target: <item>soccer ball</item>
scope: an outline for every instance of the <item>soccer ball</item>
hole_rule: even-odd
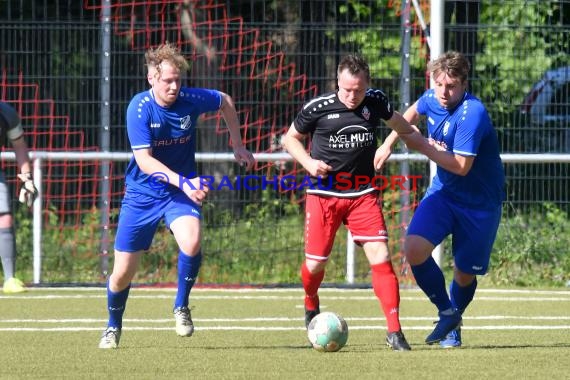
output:
[[[348,327],[346,321],[339,315],[333,312],[322,312],[314,317],[309,324],[307,334],[308,334],[308,338],[314,349],[320,352],[335,352],[340,350],[346,344],[348,337]]]

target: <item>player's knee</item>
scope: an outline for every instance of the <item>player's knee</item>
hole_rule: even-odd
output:
[[[321,261],[306,259],[305,262],[307,269],[311,274],[314,274],[322,272],[325,268],[326,264],[326,261]]]
[[[179,248],[183,253],[189,256],[194,256],[199,252],[201,248],[199,240],[188,240],[190,241],[185,241],[181,243],[180,242]]]
[[[391,260],[389,250],[387,243],[382,241],[383,242],[368,242],[363,244],[363,248],[370,265],[380,264]]]
[[[130,284],[136,272],[142,251],[134,252],[131,253],[115,250],[115,257],[112,274],[109,278],[109,287],[111,291],[115,292],[123,290]]]
[[[431,243],[422,237],[414,235],[406,237],[404,245],[404,254],[407,260],[410,265],[417,265],[421,264],[427,260],[433,251],[434,247]]]
[[[115,272],[115,270],[109,278],[109,282],[108,286],[111,291],[116,293],[121,291],[127,288],[131,282],[133,277],[126,272]]]
[[[454,279],[457,284],[462,287],[466,287],[472,284],[476,279],[476,275],[463,272],[456,267],[454,270]]]

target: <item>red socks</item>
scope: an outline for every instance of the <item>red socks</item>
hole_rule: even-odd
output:
[[[315,310],[319,307],[319,303],[318,290],[323,280],[325,272],[324,270],[318,273],[311,274],[306,266],[304,261],[301,267],[301,278],[302,282],[305,292],[305,308],[308,310]]]
[[[372,276],[372,285],[375,295],[379,300],[386,319],[388,332],[393,332],[400,331],[401,327],[399,319],[399,306],[400,300],[398,280],[393,270],[392,263],[389,261],[371,266]],[[318,273],[311,274],[307,268],[304,262],[301,267],[301,277],[305,295],[304,303],[307,310],[316,310],[319,306],[318,290],[324,278],[325,272],[324,270]]]
[[[375,295],[379,300],[385,316],[386,318],[388,332],[395,332],[401,329],[399,318],[399,306],[400,300],[398,280],[394,272],[391,261],[377,264],[371,266],[372,274],[372,285]]]

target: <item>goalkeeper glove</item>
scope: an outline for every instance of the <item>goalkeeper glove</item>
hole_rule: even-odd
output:
[[[20,191],[19,198],[19,202],[20,202],[30,207],[32,206],[33,202],[38,195],[38,191],[34,185],[31,173],[27,172],[29,173],[24,173],[18,174],[19,179],[23,181],[23,184]]]

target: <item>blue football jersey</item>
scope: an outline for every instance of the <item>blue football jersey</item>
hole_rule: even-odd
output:
[[[503,166],[500,157],[498,138],[487,111],[481,101],[470,93],[465,93],[463,100],[453,109],[446,109],[439,104],[433,89],[426,91],[418,101],[417,108],[418,113],[426,116],[427,132],[429,137],[448,151],[460,155],[474,157],[473,165],[467,175],[461,176],[450,172],[438,166],[436,174],[426,196],[436,191],[441,191],[451,199],[467,207],[486,209],[494,209],[504,201],[504,187],[505,179]]]
[[[152,93],[152,89],[137,94],[133,97],[127,109],[127,133],[132,150],[152,148],[152,156],[180,175],[190,178],[196,177],[195,153],[196,149],[196,126],[199,116],[204,113],[219,110],[221,106],[222,96],[219,91],[210,89],[183,87],[180,91],[178,98],[170,107],[163,107],[157,104]],[[159,186],[148,180],[150,176],[141,170],[133,156],[128,165],[125,177],[127,189],[133,191],[161,198],[180,191],[175,185]]]

